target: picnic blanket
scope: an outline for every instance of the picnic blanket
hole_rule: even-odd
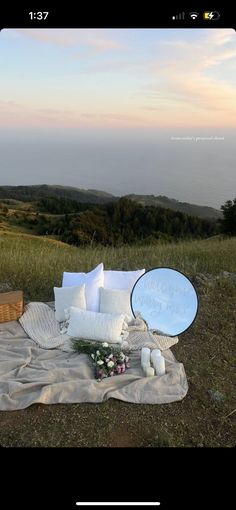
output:
[[[94,377],[94,368],[91,359],[85,354],[78,354],[72,350],[70,338],[66,335],[61,334],[60,326],[55,319],[53,308],[43,303],[30,303],[20,320],[0,324],[0,410],[10,410],[23,409],[34,403],[42,403],[46,404],[61,403],[101,402],[110,398],[114,398],[129,402],[157,404],[173,402],[183,399],[189,389],[183,364],[177,362],[169,347],[178,341],[178,338],[165,337],[153,334],[139,321],[130,326],[129,335],[127,339],[128,346],[132,351],[130,355],[131,367],[124,374],[105,379],[99,382]],[[144,378],[140,362],[140,348],[144,345],[161,349],[166,361],[166,374],[160,377]]]
[[[49,303],[33,302],[27,305],[24,313],[19,320],[21,325],[29,337],[35,341],[41,348],[48,349],[52,349],[57,347],[67,352],[71,352],[73,348],[70,337],[66,334],[67,326],[66,322],[60,323],[55,319],[54,302]],[[149,330],[146,322],[142,318],[138,317],[132,320],[126,328],[124,336],[125,340],[121,345],[131,350],[138,350],[143,347],[158,348],[162,351],[167,349],[178,342],[178,337],[172,337],[156,334]]]

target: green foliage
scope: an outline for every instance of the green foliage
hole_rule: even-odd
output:
[[[167,208],[172,210],[179,211],[192,216],[196,216],[201,218],[214,219],[216,220],[222,216],[222,213],[218,210],[208,206],[200,206],[195,204],[191,204],[186,202],[181,202],[172,198],[171,199],[165,196],[143,195],[130,194],[126,196],[126,197],[146,206],[150,205]]]
[[[236,235],[236,197],[233,201],[229,200],[225,202],[225,204],[221,206],[221,210],[223,211],[223,218],[220,222],[221,226],[221,231],[226,234],[229,235]]]
[[[113,354],[117,353],[116,354],[121,352],[121,347],[116,345],[117,346],[113,346],[109,345],[108,347],[103,347],[102,342],[98,342],[90,340],[81,340],[76,338],[72,338],[71,341],[72,341],[73,349],[80,354],[82,353],[90,355],[96,351],[97,350],[99,351],[102,356]]]
[[[78,201],[67,198],[50,197],[46,197],[40,199],[37,203],[38,210],[41,212],[59,215],[64,214],[68,214],[75,213],[86,210],[90,208],[94,207],[94,204],[90,204],[78,202]]]
[[[183,212],[154,205],[143,205],[134,200],[124,197],[108,201],[109,196],[92,190],[87,192],[65,187],[41,185],[43,186],[36,186],[0,187],[0,197],[5,189],[6,196],[5,200],[15,200],[20,197],[23,201],[18,209],[8,214],[4,208],[5,204],[2,208],[2,213],[6,214],[9,230],[20,229],[25,232],[30,231],[37,235],[58,236],[64,242],[78,246],[94,245],[114,246],[131,245],[135,244],[141,246],[147,243],[174,242],[186,239],[199,239],[218,234],[220,225],[214,220],[205,219],[189,215]],[[87,197],[91,197],[91,202],[86,202]],[[24,202],[27,198],[28,202]]]
[[[0,201],[0,213],[2,214],[6,214],[8,213],[8,209],[6,205],[4,204],[6,203],[1,203]]]
[[[76,245],[97,243],[101,244],[118,246],[124,244],[142,244],[147,242],[159,240],[170,241],[179,239],[208,237],[217,233],[217,229],[216,222],[187,215],[180,212],[153,206],[143,206],[126,198],[122,198],[116,202],[100,205],[72,217],[69,221],[62,236],[62,240]]]
[[[25,185],[15,186],[0,186],[0,197],[4,197],[4,199],[10,199],[19,200],[25,202],[37,201],[43,198],[53,197],[58,198],[67,198],[69,199],[87,203],[103,203],[111,199],[113,196],[107,193],[94,190],[82,190],[78,188],[74,188],[69,186],[49,185],[44,184],[42,185],[33,185],[29,186]]]

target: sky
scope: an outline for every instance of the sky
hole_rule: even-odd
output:
[[[176,30],[150,29],[39,29],[11,30],[0,32],[0,126],[1,184],[64,184],[86,188],[101,189],[119,195],[128,193],[163,194],[180,200],[219,207],[222,202],[233,197],[235,152],[234,131],[236,124],[236,33],[229,29],[180,29]]]

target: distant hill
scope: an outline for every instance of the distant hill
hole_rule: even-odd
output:
[[[28,202],[38,200],[42,198],[48,197],[61,198],[66,198],[84,203],[95,203],[99,204],[108,202],[117,199],[112,195],[103,191],[93,190],[87,190],[66,186],[54,185],[50,185],[42,184],[44,185],[20,186],[0,186],[0,199],[11,199],[23,201]]]
[[[0,201],[5,199],[18,200],[25,202],[32,202],[46,197],[65,198],[83,203],[88,203],[101,204],[118,201],[120,197],[117,197],[109,193],[103,191],[91,189],[82,189],[68,186],[56,185],[44,185],[20,186],[0,186]],[[131,194],[125,197],[144,206],[151,205],[178,211],[201,218],[216,220],[222,217],[222,211],[206,206],[202,206],[179,201],[165,196],[143,195]]]
[[[165,196],[143,195],[130,194],[125,197],[135,201],[140,204],[144,206],[152,205],[155,206],[162,207],[177,211],[183,212],[183,213],[202,218],[217,220],[218,218],[222,218],[222,211],[206,206],[202,206],[185,202],[181,202],[172,198],[171,199]]]

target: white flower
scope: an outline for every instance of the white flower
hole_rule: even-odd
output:
[[[119,356],[119,357],[121,360],[121,361],[125,360],[125,355],[121,352]]]
[[[100,360],[97,361],[97,365],[101,365],[104,364],[104,361],[100,359]]]
[[[109,356],[110,360],[113,356],[113,355],[112,352]]]
[[[103,342],[102,345],[105,349],[106,348],[108,347],[108,343],[107,342]]]
[[[128,363],[129,359],[129,357],[127,356],[125,356],[125,362]]]
[[[100,351],[98,349],[96,352],[97,357],[98,356],[100,355]]]
[[[93,355],[92,353],[91,356],[94,360],[95,356],[94,353]]]
[[[111,368],[114,366],[114,362],[110,360],[107,364],[108,367]]]

